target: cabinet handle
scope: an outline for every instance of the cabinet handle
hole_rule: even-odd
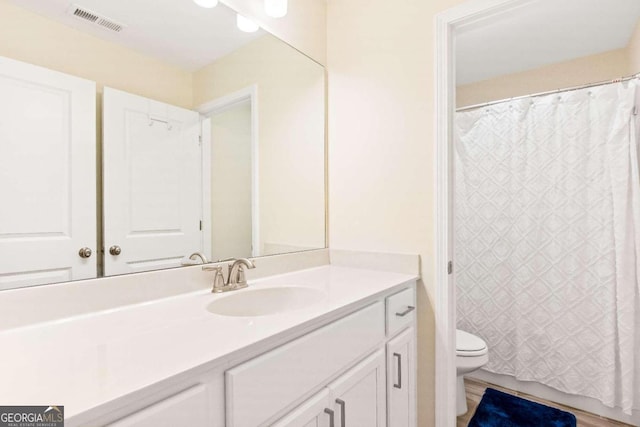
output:
[[[394,387],[400,389],[402,388],[402,369],[401,354],[397,353],[394,353],[393,356],[397,358],[397,366],[398,380],[397,384],[394,384]]]
[[[345,427],[346,425],[345,417],[346,415],[346,402],[341,399],[336,399],[336,402],[339,406],[340,404],[341,423],[341,427]]]
[[[414,310],[416,308],[413,306],[408,306],[406,310],[402,312],[396,312],[396,316],[403,317],[405,316]]]
[[[334,421],[335,416],[334,411],[330,409],[326,408],[325,408],[324,412],[329,415],[329,427],[335,427],[335,419]]]

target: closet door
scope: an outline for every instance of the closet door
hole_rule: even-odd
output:
[[[96,118],[95,83],[68,75],[6,58],[0,56],[0,280],[0,290],[40,284],[96,277]]]
[[[180,266],[183,256],[202,250],[202,235],[199,224],[202,218],[200,122],[199,113],[105,87],[103,101],[103,179],[105,275],[120,274]]]

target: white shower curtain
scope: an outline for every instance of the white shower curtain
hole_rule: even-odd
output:
[[[637,82],[631,81],[545,96],[511,101],[460,113],[456,116],[455,249],[458,327],[482,337],[488,343],[490,360],[485,369],[522,380],[539,382],[564,392],[595,398],[610,407],[618,406],[627,413],[640,407],[640,183],[634,110]]]

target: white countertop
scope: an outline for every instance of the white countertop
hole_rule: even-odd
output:
[[[172,297],[54,321],[0,331],[0,349],[2,356],[0,367],[0,405],[64,405],[66,419],[201,365],[222,363],[235,353],[285,332],[290,333],[330,314],[379,295],[416,279],[414,275],[332,266],[329,265],[251,281],[248,289],[222,294],[212,294],[208,289]],[[285,313],[256,317],[231,317],[215,315],[205,309],[214,300],[252,289],[288,285],[322,289],[327,296],[310,307]]]

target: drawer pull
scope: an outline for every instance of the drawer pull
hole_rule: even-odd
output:
[[[398,382],[394,384],[394,387],[400,389],[402,388],[402,369],[401,354],[397,353],[394,353],[393,356],[397,358],[397,370]]]
[[[334,411],[330,409],[326,408],[325,408],[324,412],[329,415],[329,419],[330,419],[329,423],[329,427],[335,427],[335,419],[334,421],[335,416]]]
[[[414,310],[416,308],[413,306],[408,306],[406,310],[402,312],[396,312],[396,316],[403,317],[405,316]]]
[[[336,402],[339,406],[340,404],[341,423],[341,427],[346,427],[345,414],[346,416],[346,404],[344,400],[340,399],[336,399]]]

